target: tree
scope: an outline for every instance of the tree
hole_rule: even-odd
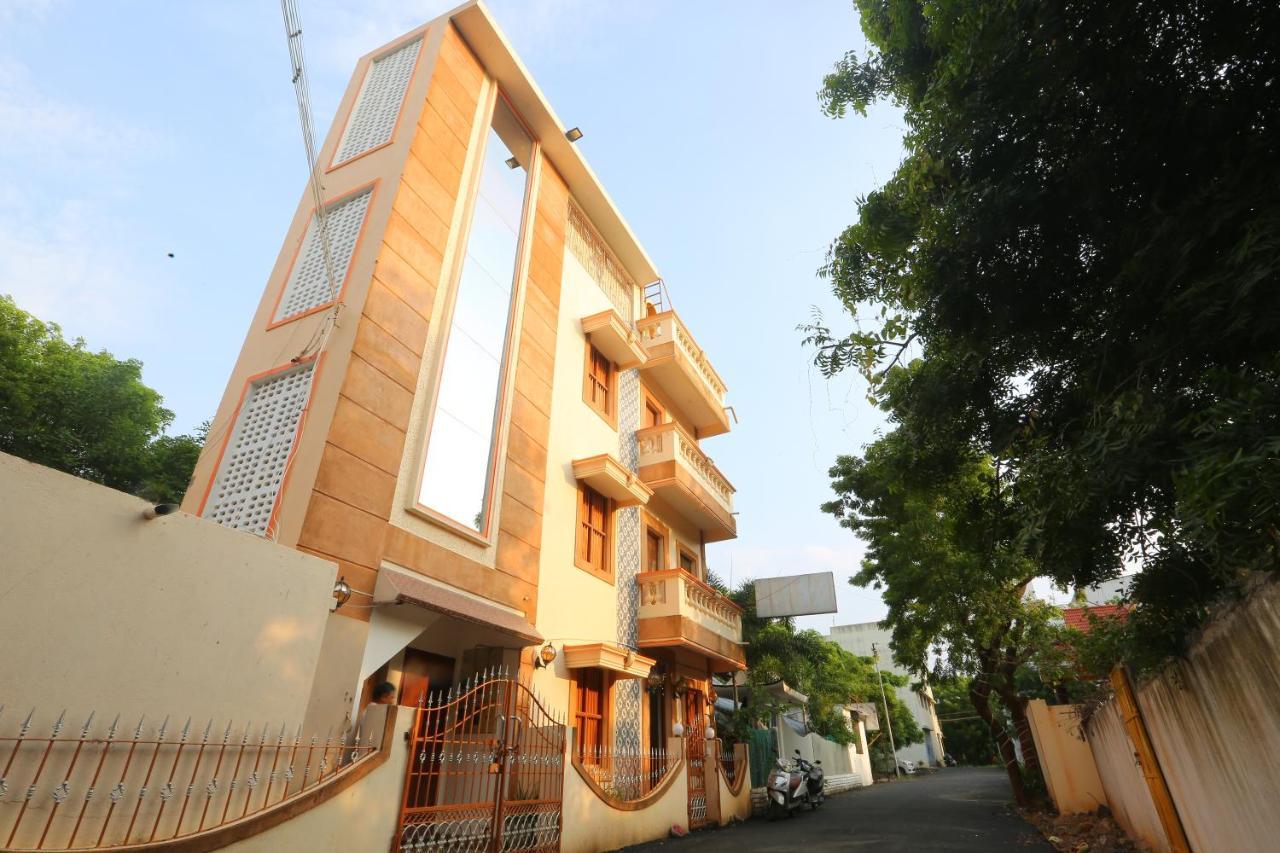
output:
[[[969,441],[962,430],[938,428],[931,420],[917,418],[911,406],[894,407],[901,394],[915,391],[922,366],[914,365],[891,376],[886,400],[898,427],[868,447],[861,458],[842,455],[830,471],[837,498],[822,507],[868,544],[861,570],[850,582],[881,589],[889,611],[883,623],[892,630],[895,658],[912,672],[928,674],[932,656],[935,676],[969,676],[970,704],[999,748],[1015,800],[1028,801],[1008,730],[991,704],[992,694],[1007,710],[1031,777],[1038,776],[1038,756],[1026,720],[1026,699],[1018,690],[1018,672],[1053,643],[1055,610],[1025,595],[1038,570],[1020,549],[1010,517],[1000,467]]]
[[[985,766],[996,762],[997,753],[987,725],[975,713],[969,700],[970,678],[955,678],[940,681],[932,685],[936,703],[936,708],[946,745],[946,751],[961,765]]]
[[[11,297],[0,295],[0,451],[160,502],[177,502],[185,491],[208,425],[196,437],[161,435],[174,416],[163,407],[160,395],[141,381],[141,362],[132,359],[121,361],[105,351],[91,352],[83,340],[65,341],[58,326],[44,323],[18,308]]]
[[[836,118],[887,98],[904,109],[906,158],[885,185],[858,202],[858,220],[834,242],[822,271],[850,314],[880,319],[850,333],[833,332],[819,316],[805,331],[825,372],[858,368],[870,379],[873,399],[885,400],[888,379],[916,352],[930,378],[911,393],[919,429],[958,429],[1007,471],[1014,535],[1039,568],[1064,585],[1082,586],[1117,575],[1128,560],[1140,562],[1132,636],[1154,656],[1176,652],[1215,598],[1238,588],[1247,572],[1280,568],[1280,272],[1280,103],[1273,90],[1280,67],[1280,6],[1266,0],[1154,0],[1138,3],[857,0],[871,54],[843,57],[819,93],[826,113]]]

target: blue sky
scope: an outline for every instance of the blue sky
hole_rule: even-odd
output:
[[[586,133],[579,144],[663,274],[676,307],[725,380],[740,423],[730,435],[706,441],[705,448],[737,488],[740,539],[709,548],[709,563],[726,579],[834,570],[840,603],[839,623],[881,618],[879,593],[847,586],[862,551],[856,539],[816,509],[829,495],[826,470],[837,453],[859,451],[883,422],[852,375],[829,383],[813,370],[795,329],[817,305],[842,324],[826,284],[814,275],[829,241],[855,217],[855,199],[889,177],[901,157],[901,114],[885,105],[864,118],[829,120],[820,114],[815,91],[837,57],[864,44],[850,0],[605,3],[582,0],[492,0],[490,8],[563,120]],[[145,380],[162,393],[182,432],[211,417],[307,177],[279,8],[274,0],[204,3],[127,0],[0,0],[0,291],[94,347],[143,360]],[[299,0],[318,132],[324,133],[358,56],[455,4],[428,0]],[[802,618],[805,626],[826,628],[833,616]]]

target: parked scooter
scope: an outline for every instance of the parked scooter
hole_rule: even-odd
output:
[[[767,793],[769,797],[768,819],[774,820],[785,814],[790,815],[800,806],[807,803],[811,809],[816,809],[824,800],[824,775],[820,760],[811,763],[803,759],[798,748],[791,765],[779,757],[767,780]]]

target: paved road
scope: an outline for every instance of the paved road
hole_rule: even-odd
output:
[[[758,819],[725,829],[693,833],[687,838],[647,844],[627,849],[627,853],[660,850],[664,853],[738,853],[742,851],[777,851],[781,853],[828,853],[832,851],[865,850],[877,853],[914,853],[918,851],[959,851],[963,853],[987,853],[991,851],[1052,851],[1033,827],[1008,808],[1010,800],[1007,778],[1001,770],[992,768],[952,768],[900,782],[879,785],[830,797],[815,813],[805,810],[793,818],[771,823]]]

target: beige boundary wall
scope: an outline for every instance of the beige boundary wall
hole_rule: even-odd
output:
[[[1033,700],[1028,704],[1027,715],[1049,792],[1059,813],[1066,814],[1093,812],[1107,801],[1093,756],[1081,726],[1080,710],[1078,706],[1050,706],[1043,700]]]
[[[416,716],[411,710],[401,708],[396,717],[387,760],[363,778],[332,798],[272,828],[224,848],[231,853],[276,853],[280,851],[385,851],[390,849],[397,830],[409,754],[404,745]]]
[[[75,726],[92,710],[109,719],[118,712],[131,728],[141,714],[158,721],[168,714],[179,726],[188,715],[197,720],[303,722],[317,666],[336,573],[333,563],[180,512],[145,521],[141,499],[0,453],[0,646],[0,703],[11,709],[36,707],[36,718],[55,717],[64,707]]]
[[[814,733],[801,736],[785,725],[780,726],[779,753],[783,759],[793,758],[795,749],[799,749],[802,757],[809,761],[822,760],[827,793],[834,793],[872,784],[873,780],[868,751],[866,747],[864,724],[857,720],[856,724],[861,752],[853,745],[843,746]]]
[[[1280,710],[1276,698],[1280,693],[1280,582],[1260,580],[1245,599],[1217,617],[1200,636],[1184,660],[1177,661],[1136,691],[1137,702],[1190,846],[1199,853],[1273,850],[1280,836],[1280,808],[1275,807],[1280,784]],[[1115,818],[1135,838],[1158,850],[1170,849],[1113,698],[1085,726],[1099,775]]]

